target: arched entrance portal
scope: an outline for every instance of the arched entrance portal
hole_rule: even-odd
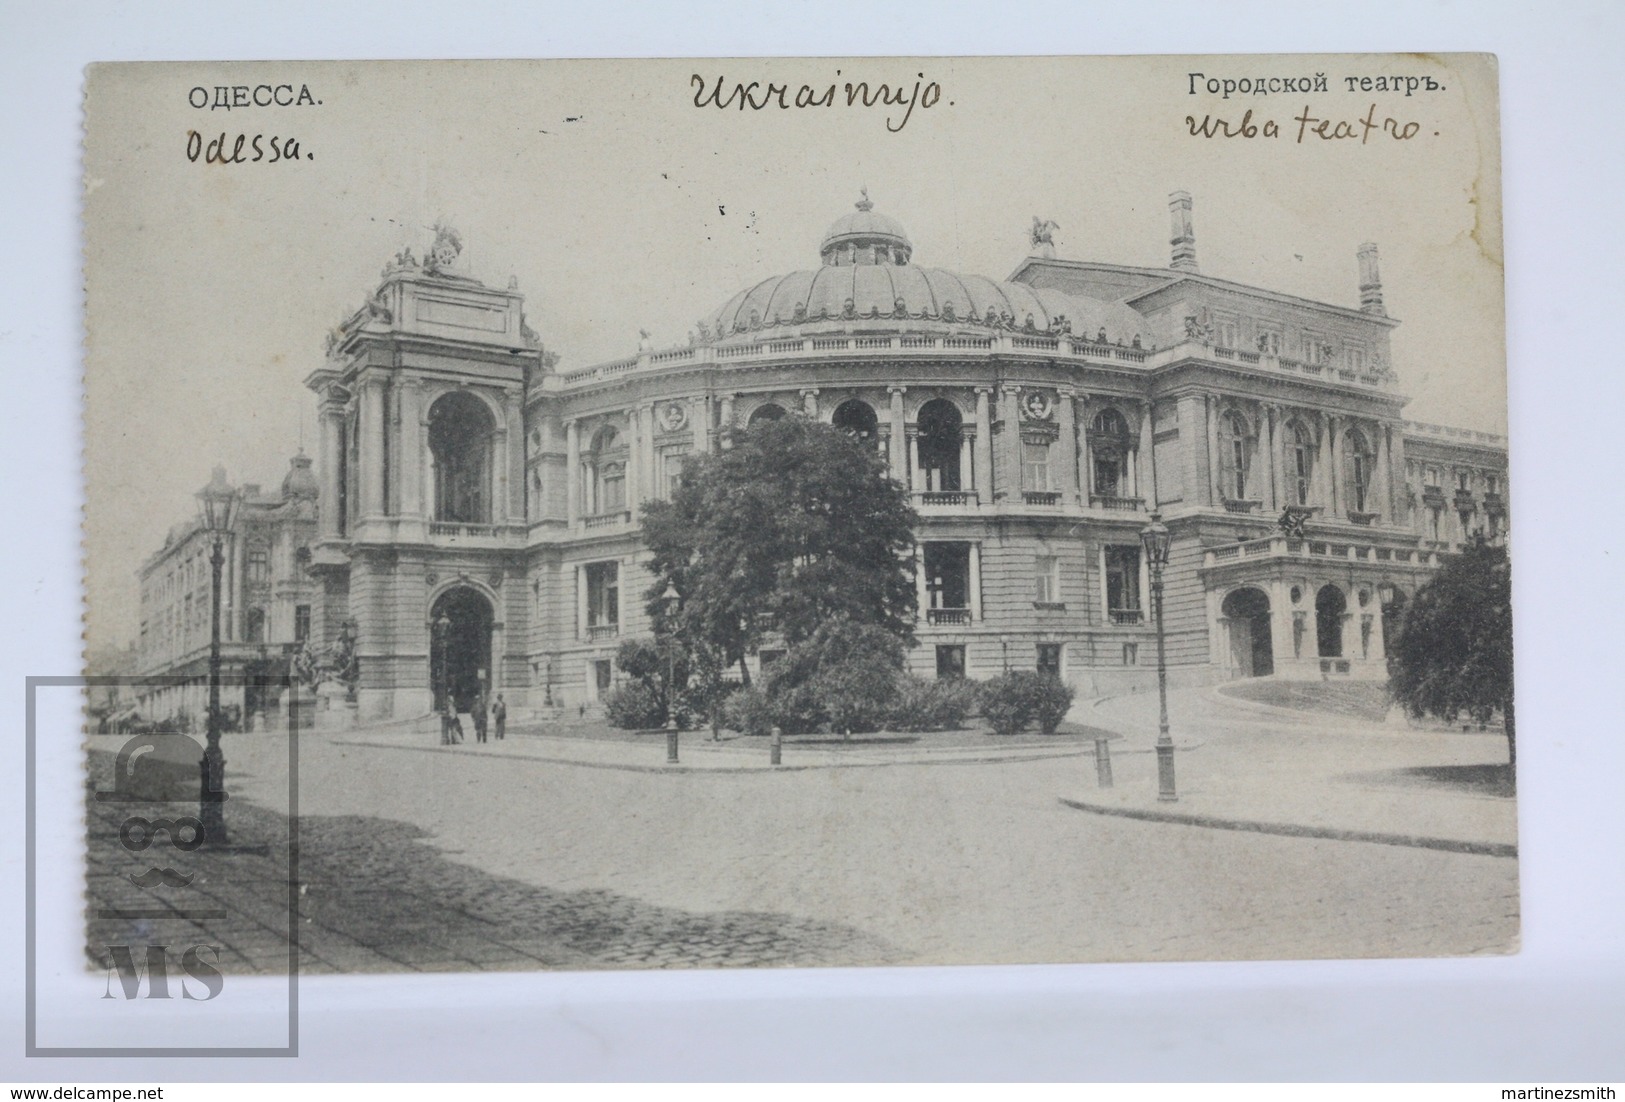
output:
[[[1335,585],[1327,584],[1318,591],[1315,603],[1318,652],[1319,657],[1343,657],[1342,629],[1347,602],[1341,590]]]
[[[430,611],[430,673],[435,710],[443,709],[448,691],[458,711],[469,711],[477,694],[489,688],[493,616],[490,602],[472,587],[460,586],[444,592],[434,603]]]
[[[1232,667],[1237,677],[1262,677],[1274,674],[1269,600],[1264,592],[1256,588],[1243,588],[1232,592],[1223,602],[1222,613],[1227,619]]]

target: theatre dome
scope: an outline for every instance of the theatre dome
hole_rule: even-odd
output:
[[[888,320],[909,323],[906,328],[990,328],[1051,334],[1067,333],[1129,346],[1146,330],[1144,318],[1127,305],[1077,297],[1060,291],[913,265],[913,245],[899,221],[876,211],[865,193],[854,210],[836,221],[820,241],[821,267],[772,277],[740,292],[699,323],[699,338],[712,341],[792,326]]]

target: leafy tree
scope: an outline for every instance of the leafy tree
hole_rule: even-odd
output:
[[[731,449],[692,458],[670,501],[650,503],[642,517],[655,580],[645,595],[658,636],[676,638],[700,682],[717,682],[775,630],[791,648],[810,640],[821,626],[836,622],[871,626],[911,644],[915,594],[912,578],[915,516],[904,489],[890,478],[876,453],[839,430],[798,417],[786,417],[736,435]],[[668,585],[679,597],[674,608],[666,603]]]
[[[1390,693],[1414,718],[1429,715],[1452,720],[1463,710],[1483,723],[1499,708],[1504,716],[1510,761],[1515,764],[1515,735],[1510,568],[1506,550],[1480,542],[1449,561],[1417,593],[1406,612],[1397,638],[1388,642]]]

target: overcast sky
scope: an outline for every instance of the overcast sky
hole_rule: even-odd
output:
[[[1060,256],[1157,267],[1168,264],[1168,192],[1191,191],[1203,273],[1351,307],[1357,305],[1356,247],[1368,239],[1380,245],[1388,311],[1403,323],[1393,336],[1394,363],[1412,418],[1504,433],[1506,416],[1496,109],[1492,69],[1409,56],[1402,59],[1160,59],[290,64],[155,66],[93,73],[87,104],[87,580],[91,644],[126,642],[137,630],[136,568],[186,516],[215,461],[235,480],[277,485],[301,439],[316,454],[314,399],[301,380],[323,361],[324,335],[367,297],[389,257],[409,244],[421,258],[437,218],[460,229],[468,273],[499,287],[516,275],[532,326],[568,368],[631,354],[644,327],[658,344],[681,343],[695,323],[742,287],[768,276],[817,265],[819,237],[867,185],[877,208],[907,226],[917,263],[1005,278],[1025,254],[1032,215],[1055,219]],[[693,76],[808,86],[820,95],[833,82],[939,83],[942,96],[893,133],[902,109],[720,110],[694,107]],[[305,159],[282,164],[205,165],[186,158],[187,132],[297,137]],[[1188,94],[1191,70],[1217,77],[1328,75],[1326,93],[1235,98]],[[188,106],[192,87],[306,84],[321,105],[214,110]],[[1297,142],[1297,114],[1356,121],[1375,103],[1378,117],[1419,123],[1416,138]],[[1279,122],[1280,138],[1191,138],[1185,115],[1242,116]],[[1342,75],[1432,75],[1445,90],[1412,96],[1348,91]]]

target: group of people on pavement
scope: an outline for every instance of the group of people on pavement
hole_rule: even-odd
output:
[[[505,740],[507,709],[502,695],[498,694],[488,706],[484,692],[478,692],[467,709],[461,708],[458,702],[448,694],[444,709],[441,714],[441,745],[454,745],[463,743],[465,737],[459,712],[467,711],[471,714],[477,743],[488,742],[488,725],[494,728],[495,740]]]

